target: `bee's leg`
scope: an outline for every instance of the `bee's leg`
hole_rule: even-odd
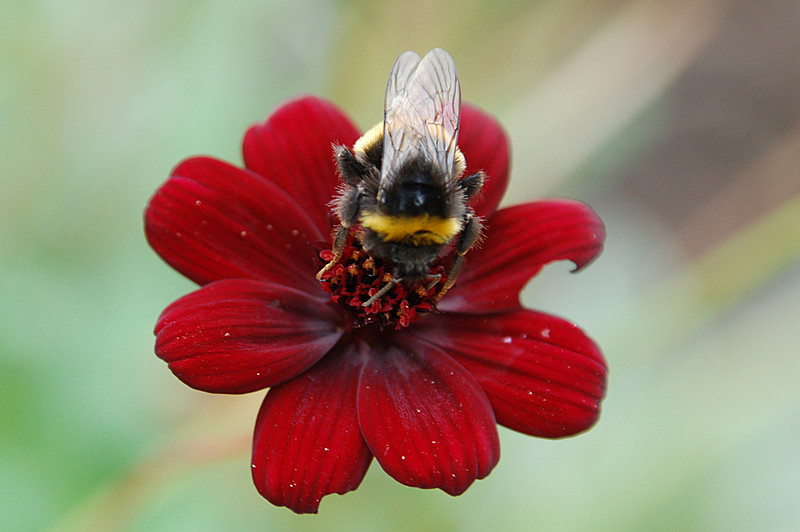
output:
[[[316,278],[321,279],[322,275],[336,265],[341,258],[345,248],[351,227],[355,224],[358,218],[360,209],[360,200],[363,193],[361,187],[350,187],[348,186],[341,195],[335,200],[336,210],[341,221],[334,234],[332,246],[333,258],[317,273]]]
[[[428,277],[429,281],[427,285],[424,288],[425,292],[426,292],[430,290],[441,280],[442,274],[434,274],[436,275],[431,275]]]
[[[434,304],[438,303],[438,302],[455,283],[456,280],[460,274],[462,268],[465,261],[464,254],[458,252],[448,272],[448,275],[444,285],[440,292],[434,297]]]
[[[434,303],[438,302],[455,283],[463,267],[465,260],[465,256],[469,249],[479,240],[483,226],[479,220],[470,209],[466,215],[466,222],[457,242],[456,247],[456,256],[448,272],[446,280],[442,290],[436,295]]]
[[[341,258],[346,244],[350,229],[342,224],[338,226],[334,235],[332,248],[333,258],[316,274],[316,278],[320,280],[323,274],[337,264]]]
[[[463,191],[465,199],[468,200],[475,196],[482,188],[485,178],[485,174],[482,170],[458,180],[458,187]]]
[[[384,295],[395,285],[402,281],[402,278],[396,278],[392,277],[383,287],[366,301],[367,302],[362,303],[362,307],[368,307],[370,306]]]
[[[368,172],[367,168],[361,160],[346,146],[334,146],[334,153],[337,167],[343,179],[346,184],[354,187],[360,184],[364,175]]]
[[[483,226],[479,219],[475,217],[474,212],[468,207],[465,216],[465,224],[459,236],[456,247],[456,256],[448,272],[445,283],[442,289],[436,296],[434,302],[438,302],[453,285],[459,276],[465,260],[465,255],[480,237]],[[484,183],[486,175],[482,170],[458,180],[458,186],[463,192],[465,200],[468,200],[475,196],[481,189]]]

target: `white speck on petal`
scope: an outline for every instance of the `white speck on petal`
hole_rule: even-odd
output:
[[[502,340],[504,344],[511,344],[513,339],[509,336],[505,336]]]
[[[550,336],[550,332],[551,332],[549,328],[546,328],[541,331],[541,336],[544,338],[549,338]]]

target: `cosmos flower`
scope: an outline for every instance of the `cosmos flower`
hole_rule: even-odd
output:
[[[469,105],[463,105],[459,145],[467,160],[467,175],[481,169],[488,175],[483,191],[471,204],[487,225],[481,245],[471,250],[457,284],[436,304],[436,287],[409,288],[401,283],[367,308],[361,305],[385,283],[385,266],[364,252],[352,238],[341,261],[318,281],[315,276],[330,256],[331,234],[336,222],[329,207],[338,185],[331,144],[352,145],[360,134],[350,120],[334,105],[310,95],[281,105],[266,121],[253,126],[244,136],[244,169],[207,156],[184,160],[152,198],[144,214],[148,242],[166,262],[202,287],[168,306],[156,324],[156,353],[182,382],[194,388],[213,393],[241,394],[269,388],[256,420],[251,470],[256,488],[269,501],[299,513],[316,512],[322,496],[356,489],[374,458],[389,475],[407,486],[439,489],[456,496],[490,472],[499,460],[498,424],[536,437],[557,438],[581,433],[595,423],[605,389],[606,365],[596,344],[570,321],[520,306],[519,291],[548,261],[571,260],[580,270],[601,251],[605,234],[601,221],[587,205],[569,200],[538,201],[497,210],[508,180],[508,144],[502,128],[492,117]]]

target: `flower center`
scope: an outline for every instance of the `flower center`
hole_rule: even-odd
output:
[[[399,281],[391,275],[391,266],[380,259],[372,257],[357,241],[353,240],[345,248],[341,258],[336,265],[323,273],[320,279],[322,287],[331,294],[331,299],[350,313],[354,318],[354,327],[361,327],[374,323],[382,327],[393,327],[399,330],[419,320],[423,314],[435,311],[437,296],[444,285],[445,267],[436,264],[431,270],[428,277],[416,282],[410,283]],[[325,250],[320,253],[321,260],[328,262],[333,259],[333,251]]]

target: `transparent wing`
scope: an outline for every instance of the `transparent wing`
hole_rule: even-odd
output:
[[[384,126],[384,140],[381,183],[381,188],[385,188],[405,162],[421,157],[432,162],[437,168],[444,171],[444,186],[449,187],[454,168],[460,115],[460,86],[454,61],[446,51],[436,48],[427,53],[422,60],[415,52],[405,52],[396,61],[388,82],[385,99]]]

